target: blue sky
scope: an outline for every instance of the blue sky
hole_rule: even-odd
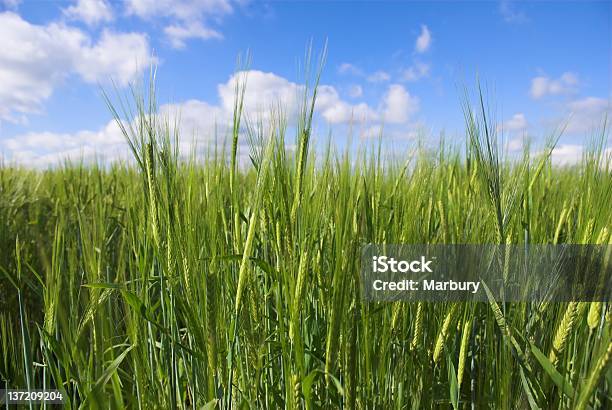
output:
[[[252,56],[248,77],[247,110],[250,116],[265,115],[270,104],[281,99],[290,112],[303,79],[298,67],[311,40],[316,54],[327,40],[328,52],[317,111],[318,130],[324,136],[329,128],[340,146],[345,140],[348,123],[353,120],[357,141],[376,135],[382,122],[388,140],[411,142],[416,136],[433,140],[443,131],[452,138],[460,138],[462,130],[461,92],[465,85],[472,89],[477,75],[486,87],[511,150],[519,150],[523,134],[539,140],[573,114],[554,157],[560,162],[575,162],[593,128],[611,107],[612,14],[610,1],[477,1],[387,2],[327,1],[129,0],[30,1],[0,0],[0,153],[6,160],[44,167],[63,157],[87,157],[99,152],[111,159],[128,153],[100,95],[100,87],[109,90],[111,77],[125,93],[130,82],[142,76],[151,62],[158,63],[158,98],[163,112],[181,114],[185,136],[197,132],[199,143],[209,142],[212,127],[228,122],[237,56],[249,49]]]

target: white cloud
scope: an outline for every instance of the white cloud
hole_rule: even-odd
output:
[[[75,71],[87,82],[94,83],[101,81],[106,81],[111,78],[120,85],[127,85],[141,69],[146,69],[153,61],[146,36],[139,33],[116,33],[104,31],[98,43],[92,46],[82,47],[80,56],[75,61]]]
[[[385,122],[390,123],[406,123],[411,115],[418,111],[419,107],[419,100],[416,96],[411,96],[409,92],[401,85],[397,84],[392,84],[383,99],[383,107],[382,109]]]
[[[223,35],[219,32],[213,29],[203,26],[201,22],[195,21],[196,22],[191,22],[180,25],[175,24],[164,27],[164,32],[168,37],[172,46],[173,47],[178,49],[186,47],[185,41],[194,38],[198,38],[203,40],[212,39],[222,39]]]
[[[193,100],[190,107],[181,106],[181,118],[183,122],[192,118],[193,129],[198,128],[203,129],[211,126],[213,117],[221,121],[230,121],[234,104],[235,91],[237,82],[242,82],[246,75],[246,87],[243,110],[246,117],[252,120],[269,119],[271,112],[281,110],[291,122],[295,119],[304,89],[302,85],[295,83],[273,73],[255,70],[233,74],[226,82],[218,85],[219,105],[213,106]],[[316,111],[328,122],[334,124],[343,123],[353,120],[376,120],[380,116],[374,109],[364,103],[352,104],[342,99],[334,86],[321,84],[317,92]],[[206,123],[197,119],[203,117],[209,118]],[[186,117],[185,112],[192,113]]]
[[[415,43],[415,51],[418,53],[423,53],[427,51],[430,47],[432,41],[432,37],[430,31],[426,25],[421,25],[421,32],[417,39]]]
[[[391,77],[390,76],[387,72],[383,71],[376,71],[366,79],[370,82],[376,83],[381,82],[385,82],[389,81]]]
[[[210,27],[211,22],[218,22],[222,17],[233,13],[234,9],[231,0],[126,0],[127,13],[148,20],[156,18],[163,18],[167,24],[163,30],[173,47],[180,48],[185,47],[185,41],[189,39],[215,39],[222,38],[222,34],[216,30]]]
[[[606,99],[594,97],[587,97],[582,99],[573,101],[569,104],[569,108],[573,111],[584,112],[586,111],[591,112],[602,112],[609,107],[609,103]]]
[[[576,164],[581,160],[582,156],[584,150],[582,145],[572,144],[563,144],[556,147],[552,150],[551,156],[551,160],[553,164],[558,165],[572,165]]]
[[[357,98],[362,96],[363,94],[363,90],[361,86],[359,85],[353,85],[349,88],[348,93],[351,98]]]
[[[560,166],[570,166],[579,164],[583,159],[586,156],[593,153],[598,153],[602,155],[599,158],[599,165],[601,169],[609,172],[612,171],[612,147],[605,148],[600,152],[594,152],[583,145],[572,143],[562,144],[555,146],[551,153],[551,161],[553,165]],[[541,154],[541,152],[536,152],[536,154]]]
[[[338,68],[338,72],[341,74],[349,74],[359,76],[363,75],[363,71],[359,68],[351,63],[346,63],[346,62],[341,64]]]
[[[502,127],[504,131],[510,132],[523,131],[527,128],[528,124],[525,115],[522,113],[515,113],[511,118],[504,122],[503,121]]]
[[[545,76],[539,76],[532,79],[531,83],[530,94],[532,98],[539,99],[545,96],[550,95],[570,94],[576,91],[579,81],[576,74],[569,72],[564,72],[559,78],[555,79]]]
[[[104,22],[108,22],[112,21],[114,17],[111,5],[105,0],[77,0],[76,4],[64,9],[63,12],[68,18],[83,21],[87,24],[93,26]]]
[[[36,111],[42,101],[50,96],[56,83],[63,79],[67,70],[72,64],[73,57],[71,51],[78,50],[85,41],[85,35],[80,31],[59,25],[40,26],[32,25],[22,19],[17,14],[7,12],[0,14],[0,47],[3,51],[0,55],[0,118],[9,119],[14,112],[29,112]]]
[[[325,120],[332,124],[345,123],[353,120],[360,121],[376,121],[383,118],[388,123],[405,123],[411,115],[418,111],[419,101],[417,97],[411,96],[403,86],[396,84],[390,86],[378,110],[363,102],[352,104],[342,99],[334,86],[321,84],[317,92],[316,110]],[[270,110],[280,107],[291,119],[297,112],[298,104],[303,92],[303,86],[290,81],[273,73],[251,70],[247,74],[247,84],[244,103],[244,111],[250,119],[269,118]],[[231,76],[227,82],[218,86],[221,105],[224,112],[231,113],[233,108],[236,82],[246,74],[242,72]]]
[[[513,136],[506,144],[507,148],[510,152],[515,152],[523,148],[523,140],[525,137],[525,133],[529,124],[528,123],[524,114],[522,113],[516,113],[509,119],[500,124],[498,127],[499,130],[504,132]]]
[[[413,65],[406,69],[402,73],[402,81],[416,81],[429,75],[430,65],[425,63],[419,62],[415,62]]]
[[[115,121],[111,121],[97,131],[80,131],[73,134],[45,132],[33,132],[0,141],[0,151],[8,150],[11,154],[10,160],[25,165],[36,167],[45,167],[56,164],[63,159],[80,160],[86,160],[93,159],[97,154],[108,160],[126,158],[130,155],[127,145],[120,130]]]
[[[111,145],[123,143],[124,139],[120,130],[115,121],[111,121],[98,131],[81,131],[74,134],[67,134],[47,132],[36,132],[28,133],[17,138],[11,138],[3,141],[3,145],[10,149],[36,149],[47,150],[75,148],[81,146],[85,143],[93,145]]]
[[[244,100],[244,112],[250,119],[269,118],[271,110],[282,109],[291,121],[297,113],[298,105],[304,90],[303,86],[288,80],[273,73],[251,70],[247,74],[247,85]],[[325,120],[332,124],[343,123],[353,120],[375,120],[378,116],[377,112],[365,103],[351,104],[341,99],[339,94],[335,87],[323,84],[318,87],[317,94],[316,109]],[[222,107],[225,112],[230,113],[233,108],[236,82],[246,74],[242,72],[231,76],[227,82],[218,86],[218,89]]]
[[[576,74],[569,72],[564,72],[560,78],[563,83],[569,86],[574,86],[578,85],[579,81],[578,77]]]
[[[0,13],[0,103],[0,118],[14,121],[16,114],[30,113],[40,111],[42,102],[50,96],[55,88],[72,75],[76,75],[87,82],[94,83],[107,81],[112,76],[120,85],[124,85],[152,62],[148,41],[145,35],[136,33],[113,33],[105,31],[98,42],[94,42],[90,36],[81,30],[59,23],[53,23],[46,25],[37,25],[29,23],[16,14],[10,12]]]
[[[185,21],[207,17],[211,17],[222,16],[231,13],[233,9],[231,1],[227,0],[126,0],[126,6],[129,13],[144,18],[149,18],[159,16],[173,17]]]
[[[345,123],[353,120],[360,121],[372,121],[378,119],[378,114],[370,107],[366,103],[361,103],[353,105],[341,100],[337,91],[333,86],[323,85],[319,87],[316,106],[321,115],[330,123],[334,124],[341,123]]]
[[[176,104],[166,104],[161,106],[159,110],[160,114],[171,121],[177,120],[179,124],[179,134],[184,138],[190,139],[194,137],[198,140],[212,140],[214,136],[215,130],[219,131],[221,137],[225,131],[231,117],[231,113],[218,106],[212,105],[202,101],[195,99]]]
[[[571,101],[567,106],[569,121],[567,124],[566,133],[587,133],[598,129],[602,124],[607,112],[610,119],[612,116],[612,110],[610,106],[610,102],[606,99],[594,97],[587,97],[582,99]]]
[[[381,136],[384,130],[384,129],[382,125],[373,125],[360,129],[359,132],[359,137],[363,139],[375,138]]]
[[[516,137],[508,141],[507,146],[508,151],[513,152],[520,151],[523,147],[523,138],[521,137]]]
[[[256,70],[251,70],[247,72],[240,72],[231,76],[227,82],[219,85],[218,88],[222,108],[227,112],[231,113],[233,109],[236,84],[242,80],[246,73],[247,85],[244,97],[244,111],[248,117],[254,120],[261,118],[268,118],[272,109],[276,110],[280,107],[290,117],[294,116],[296,112],[298,104],[298,97],[302,88],[301,86],[271,72],[264,72]]]
[[[118,125],[114,119],[96,131],[85,130],[72,133],[37,132],[24,134],[0,141],[0,157],[3,152],[9,152],[8,162],[16,162],[28,166],[42,168],[57,164],[66,159],[77,161],[81,160],[88,161],[98,159],[103,159],[107,162],[118,160],[132,160],[132,154]],[[173,128],[174,124],[179,124],[178,132],[180,137],[179,148],[181,154],[188,154],[192,147],[200,146],[226,135],[231,117],[223,108],[196,100],[190,100],[177,104],[167,104],[159,106],[159,116]]]
[[[172,125],[179,122],[180,147],[183,153],[193,147],[191,141],[207,143],[225,135],[232,117],[236,85],[247,77],[247,86],[244,97],[244,114],[247,119],[268,121],[271,111],[281,109],[291,123],[295,118],[305,87],[273,73],[254,70],[234,74],[224,83],[218,85],[218,104],[212,104],[197,100],[159,106],[159,114]],[[83,159],[94,158],[94,154],[102,155],[107,160],[130,157],[129,151],[117,125],[112,121],[97,131],[82,131],[75,133],[29,133],[0,141],[0,152],[9,152],[9,160],[36,166],[45,166],[56,163],[62,158]],[[368,129],[370,135],[376,128],[375,121],[383,120],[387,123],[404,125],[419,108],[419,99],[410,95],[402,85],[392,84],[376,109],[363,102],[352,104],[342,99],[334,86],[324,84],[319,86],[315,108],[319,116],[330,124],[346,123],[352,121],[358,122]]]

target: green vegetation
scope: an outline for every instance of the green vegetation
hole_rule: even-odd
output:
[[[426,303],[365,303],[359,295],[359,260],[362,244],[375,243],[611,243],[612,197],[611,159],[604,154],[605,130],[578,167],[553,167],[549,159],[554,139],[535,156],[526,148],[521,159],[504,160],[494,124],[490,122],[481,95],[478,113],[465,106],[467,137],[465,149],[441,145],[434,153],[423,149],[397,156],[385,156],[380,146],[357,153],[335,151],[332,144],[317,156],[310,140],[315,83],[305,94],[297,125],[296,155],[286,149],[287,120],[277,112],[270,121],[240,126],[242,88],[238,89],[229,160],[223,148],[209,150],[205,160],[179,157],[175,125],[158,116],[152,88],[146,98],[135,92],[136,120],[122,123],[134,155],[135,165],[67,165],[43,172],[4,166],[0,170],[0,376],[3,387],[26,388],[58,387],[73,407],[99,408],[359,408],[363,409],[444,408],[611,408],[612,317],[606,303]],[[246,128],[252,165],[241,169],[236,158],[238,133]]]

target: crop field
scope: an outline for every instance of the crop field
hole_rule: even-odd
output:
[[[70,408],[141,409],[193,408],[314,409],[417,409],[426,408],[485,409],[612,409],[612,313],[605,302],[538,303],[534,302],[389,303],[364,301],[360,292],[360,254],[367,243],[444,244],[544,244],[549,243],[612,244],[612,183],[607,128],[600,130],[578,166],[552,166],[550,155],[557,136],[553,135],[543,147],[527,147],[520,158],[507,158],[483,97],[477,93],[477,110],[464,103],[465,142],[410,149],[392,156],[377,142],[358,150],[333,146],[318,150],[311,133],[316,87],[305,93],[295,128],[281,112],[273,112],[269,120],[252,123],[241,117],[242,91],[237,88],[234,120],[225,142],[199,155],[180,155],[176,126],[157,114],[153,90],[136,94],[130,103],[136,120],[122,122],[134,161],[107,165],[69,163],[42,171],[2,165],[0,175],[0,388],[58,388]],[[239,164],[239,138],[249,140],[249,164]],[[128,116],[117,102],[109,98],[109,106],[118,120]]]

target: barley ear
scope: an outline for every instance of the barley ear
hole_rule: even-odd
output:
[[[587,323],[590,330],[592,331],[598,326],[600,319],[601,314],[602,302],[591,302],[587,318]]]
[[[557,367],[559,357],[564,351],[570,334],[573,328],[577,314],[578,302],[570,302],[567,307],[566,311],[558,327],[553,340],[553,345],[549,354],[549,358],[553,365]]]
[[[423,332],[423,326],[422,328],[423,320],[423,302],[418,302],[416,316],[414,324],[414,329],[413,338],[411,344],[411,350],[415,350],[419,345],[419,343],[422,337]]]
[[[438,334],[432,357],[435,366],[439,362],[448,333],[454,312],[457,305],[453,305],[453,306],[449,311],[446,316],[442,326]]]
[[[464,325],[462,337],[459,356],[458,373],[457,375],[458,385],[460,389],[464,373],[467,356],[469,346],[468,345],[472,328],[472,319],[467,319]]]

